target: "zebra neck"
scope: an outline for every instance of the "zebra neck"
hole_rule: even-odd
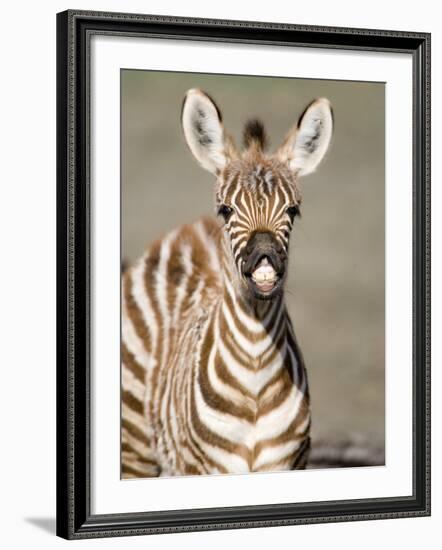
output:
[[[284,303],[281,297],[273,301],[265,301],[257,305],[249,302],[237,292],[232,284],[225,280],[223,298],[219,308],[215,328],[218,342],[222,342],[222,347],[226,349],[224,355],[234,357],[237,362],[258,369],[265,368],[275,361],[276,355],[283,361],[286,351],[286,343],[288,335],[287,317]]]
[[[223,307],[227,307],[235,319],[236,317],[240,323],[244,325],[246,329],[253,330],[253,328],[269,331],[275,323],[276,318],[283,309],[285,312],[285,305],[282,295],[277,296],[272,300],[260,300],[247,297],[230,282],[227,277],[224,277],[223,298]]]

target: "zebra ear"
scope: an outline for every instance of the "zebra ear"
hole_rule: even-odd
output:
[[[209,95],[197,89],[190,89],[185,96],[183,103],[181,117],[182,127],[186,141],[192,153],[202,167],[214,174],[218,174],[227,163],[229,144],[226,138],[223,125],[221,112]]]
[[[315,170],[325,155],[331,140],[333,129],[333,115],[329,100],[323,98],[315,100],[309,104],[300,117],[298,121],[297,126],[290,131],[282,145],[277,152],[278,157],[282,162],[287,162],[292,170],[301,176],[311,173]]]

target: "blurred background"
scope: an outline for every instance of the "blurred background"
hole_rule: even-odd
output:
[[[316,172],[301,181],[303,200],[301,218],[296,221],[291,240],[290,267],[286,290],[286,300],[305,359],[309,378],[313,417],[311,467],[384,464],[384,205],[384,83],[378,83],[123,70],[121,75],[122,187],[122,259],[125,264],[133,262],[151,241],[172,228],[213,212],[213,176],[198,166],[184,142],[180,124],[180,113],[183,97],[189,88],[202,88],[212,96],[222,111],[225,127],[240,145],[242,126],[247,118],[258,116],[265,124],[270,140],[270,151],[275,149],[308,103],[314,98],[324,96],[330,100],[334,109],[335,130],[330,149]]]

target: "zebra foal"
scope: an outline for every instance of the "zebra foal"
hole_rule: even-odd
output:
[[[187,144],[199,164],[215,176],[215,203],[217,218],[206,218],[172,231],[152,245],[140,259],[124,273],[122,287],[122,477],[248,472],[305,468],[310,444],[310,410],[308,384],[303,360],[284,301],[283,288],[287,270],[289,236],[301,203],[298,178],[313,171],[326,153],[332,134],[333,120],[329,101],[320,98],[310,104],[274,154],[267,154],[264,128],[258,120],[249,120],[244,129],[244,148],[239,150],[224,129],[220,111],[209,95],[193,88],[186,93],[182,109],[182,127]]]

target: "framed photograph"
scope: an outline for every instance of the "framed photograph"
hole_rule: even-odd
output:
[[[421,516],[430,515],[430,34],[68,10],[57,16],[57,316],[57,535],[69,539]]]

